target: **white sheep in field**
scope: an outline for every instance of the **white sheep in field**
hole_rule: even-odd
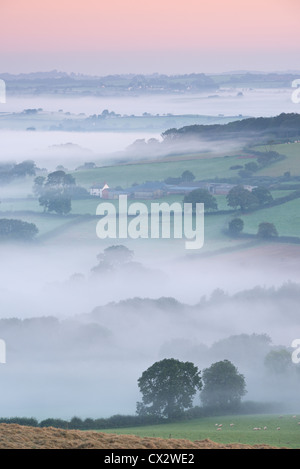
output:
[[[218,431],[222,430],[222,428],[220,427],[218,427],[217,430]]]
[[[234,424],[232,423],[230,423],[230,427],[234,426]]]
[[[264,430],[268,429],[267,428],[267,426],[264,426]]]
[[[221,427],[224,425],[222,424],[217,425],[220,427]]]
[[[277,430],[280,430],[280,427],[277,427]]]
[[[259,427],[254,427],[253,430],[257,430],[255,431],[260,430],[262,429]]]

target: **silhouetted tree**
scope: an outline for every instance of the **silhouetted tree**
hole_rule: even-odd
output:
[[[192,407],[193,398],[198,390],[201,390],[202,384],[200,374],[197,367],[192,362],[182,362],[172,358],[170,359],[164,359],[155,363],[146,370],[138,380],[138,384],[140,391],[143,395],[142,402],[137,403],[137,413],[140,415],[152,415],[173,418],[180,416],[184,410]]]
[[[238,372],[237,368],[228,360],[223,360],[213,364],[207,369],[203,370],[202,377],[204,385],[201,395],[201,399],[204,406],[211,407],[221,410],[233,410],[237,409],[241,401],[241,399],[246,393],[246,385],[244,376]]]
[[[263,222],[259,224],[257,235],[260,238],[268,238],[277,237],[278,235],[277,229],[273,223],[265,222]]]
[[[235,218],[231,220],[228,225],[228,229],[230,234],[235,235],[239,234],[243,229],[244,227],[244,223],[242,219],[238,218]]]
[[[204,203],[204,206],[205,210],[217,210],[218,208],[216,199],[205,189],[196,189],[185,195],[183,202],[186,203],[191,203],[193,204],[193,208],[195,208],[197,202],[198,203]]]
[[[258,186],[258,187],[253,188],[252,193],[258,200],[260,205],[263,205],[269,203],[273,201],[273,198],[269,190],[266,188],[262,186]]]
[[[252,192],[246,189],[243,186],[239,185],[232,188],[229,192],[226,197],[228,205],[234,208],[240,207],[241,210],[248,210],[255,207],[259,204],[258,200]]]
[[[182,173],[181,178],[182,182],[190,182],[194,180],[195,178],[195,176],[191,171],[187,170],[186,170]]]

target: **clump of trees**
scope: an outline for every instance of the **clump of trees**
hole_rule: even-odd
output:
[[[217,210],[218,208],[217,202],[215,197],[211,194],[210,194],[208,190],[204,189],[196,189],[185,195],[183,202],[186,203],[191,203],[193,204],[193,208],[195,211],[196,203],[203,203],[204,205],[205,210]]]
[[[232,188],[229,192],[226,197],[228,206],[232,207],[235,209],[239,208],[243,211],[247,210],[252,209],[258,206],[258,200],[252,192],[245,188],[241,185],[237,185]]]
[[[272,374],[277,375],[283,375],[288,373],[292,369],[293,363],[291,359],[291,354],[287,349],[281,348],[282,349],[272,350],[265,356],[264,365],[267,371]]]
[[[247,189],[242,185],[237,185],[232,188],[229,192],[226,197],[228,206],[229,206],[235,209],[239,208],[242,211],[252,210],[265,205],[273,202],[273,198],[269,190],[262,186],[255,187],[251,191]]]
[[[237,137],[241,138],[255,135],[256,142],[262,142],[269,145],[277,140],[283,141],[287,141],[292,138],[299,138],[300,134],[300,118],[299,114],[293,113],[281,113],[280,115],[273,117],[248,118],[230,122],[226,124],[196,125],[185,126],[178,129],[174,128],[169,129],[162,133],[163,142],[167,142],[181,141],[188,138],[199,139],[205,139],[214,141],[219,140],[233,139]],[[270,149],[269,151],[264,152],[257,152],[260,157],[259,164],[268,164],[278,158],[278,153]]]
[[[134,252],[123,245],[114,245],[104,249],[102,253],[98,254],[97,258],[98,264],[94,267],[91,270],[93,274],[100,274],[104,272],[112,271],[116,270],[125,265],[131,264],[134,256]]]
[[[180,184],[182,183],[186,183],[194,181],[196,177],[195,176],[190,170],[186,170],[178,177],[169,177],[164,180],[165,184],[174,185]]]
[[[0,181],[3,185],[11,182],[16,179],[23,178],[27,176],[34,176],[36,173],[36,165],[34,161],[30,160],[27,160],[17,164],[13,163],[0,163]]]
[[[44,211],[51,212],[55,212],[61,215],[68,214],[71,210],[71,198],[86,197],[88,193],[86,190],[76,185],[75,178],[71,175],[62,170],[57,170],[48,174],[47,178],[39,175],[34,181],[33,191],[36,196],[38,196],[39,204],[44,207]]]
[[[241,402],[242,397],[246,394],[246,385],[244,376],[238,372],[237,368],[228,360],[221,361],[213,364],[208,368],[204,370],[202,374],[194,364],[190,362],[184,362],[171,358],[156,362],[146,370],[138,380],[138,384],[142,397],[142,402],[137,402],[137,414],[173,419],[182,416],[185,411],[190,411],[193,407],[193,400],[199,390],[200,396],[204,407],[213,408],[218,411],[237,410]]]
[[[30,241],[34,239],[38,233],[38,229],[35,224],[16,219],[0,219],[0,241]]]
[[[258,201],[258,203],[260,206],[271,203],[273,200],[273,198],[269,190],[266,188],[262,186],[257,186],[252,189],[252,195],[255,196]]]

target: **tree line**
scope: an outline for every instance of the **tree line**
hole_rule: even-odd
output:
[[[268,117],[248,118],[235,121],[224,124],[202,125],[195,125],[187,126],[177,129],[173,128],[166,131],[162,134],[163,139],[163,143],[173,142],[187,138],[195,138],[221,140],[246,137],[251,137],[255,138],[256,142],[273,140],[288,141],[292,138],[299,138],[300,134],[300,115],[296,113],[283,113],[274,117]]]
[[[190,362],[184,362],[171,358],[156,362],[146,370],[142,374],[138,381],[139,389],[142,395],[142,401],[137,403],[136,415],[114,415],[108,418],[93,419],[89,418],[83,420],[78,417],[74,417],[69,421],[61,419],[49,418],[39,422],[33,418],[0,418],[0,423],[16,423],[20,425],[40,427],[53,427],[69,429],[98,429],[157,424],[177,420],[188,419],[217,413],[236,412],[240,409],[241,399],[246,393],[246,387],[245,378],[229,360],[220,361],[213,364],[208,368],[203,370],[202,376],[197,366]],[[197,391],[201,391],[202,407],[193,405],[193,400]]]

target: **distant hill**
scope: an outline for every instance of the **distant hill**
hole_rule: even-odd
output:
[[[294,113],[283,113],[274,117],[247,118],[242,120],[235,121],[222,125],[218,124],[210,125],[195,125],[187,126],[177,129],[173,128],[166,131],[162,134],[165,143],[179,141],[186,139],[224,140],[236,138],[250,138],[254,137],[256,140],[275,141],[287,141],[300,138],[300,114]]]
[[[10,94],[33,94],[38,95],[46,93],[51,94],[77,95],[84,96],[100,96],[113,95],[120,93],[127,95],[137,94],[194,93],[217,90],[221,87],[234,88],[290,88],[293,80],[299,78],[299,73],[290,71],[277,73],[249,72],[245,71],[219,74],[196,73],[177,75],[168,75],[156,73],[147,75],[139,74],[130,74],[98,76],[70,73],[53,70],[52,71],[15,74],[1,72],[0,78],[6,81],[7,89]]]

